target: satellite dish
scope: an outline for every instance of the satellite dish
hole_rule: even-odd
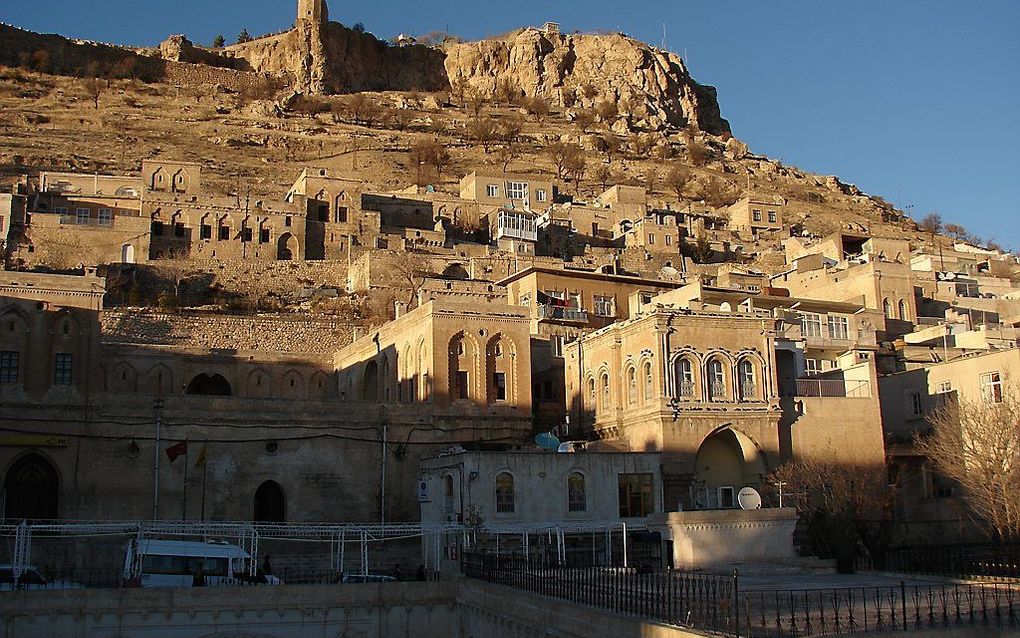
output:
[[[741,489],[738,493],[737,500],[742,510],[749,510],[760,509],[762,503],[760,495],[753,487],[748,486]]]
[[[434,193],[435,191],[435,187],[431,184],[426,186],[426,193]]]
[[[534,441],[540,448],[554,451],[558,450],[560,443],[559,439],[550,432],[544,432],[535,436]]]

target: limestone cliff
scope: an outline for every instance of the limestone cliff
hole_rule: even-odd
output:
[[[658,125],[689,126],[715,134],[729,131],[729,123],[721,117],[715,89],[693,81],[679,56],[650,46],[621,34],[601,35],[569,35],[529,28],[504,37],[452,45],[446,48],[445,68],[450,82],[455,83],[462,79],[479,90],[491,92],[499,81],[508,80],[528,94],[548,97],[556,103],[561,103],[564,91],[575,90],[582,105],[607,99],[634,106],[631,116],[656,129]],[[598,89],[598,96],[587,100],[577,89],[588,83]]]

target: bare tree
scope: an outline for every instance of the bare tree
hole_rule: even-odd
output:
[[[736,201],[737,197],[730,185],[714,177],[701,184],[698,191],[701,199],[714,208],[719,208],[730,205]]]
[[[665,177],[664,185],[676,194],[678,201],[683,201],[684,197],[684,193],[688,186],[693,181],[693,176],[690,170],[683,166],[675,163],[669,170]]]
[[[513,161],[521,156],[521,151],[519,145],[507,143],[501,146],[496,150],[494,155],[497,162],[501,164],[503,172],[506,173],[510,165]]]
[[[465,91],[465,104],[474,117],[478,118],[489,100],[479,91],[469,88]]]
[[[608,188],[608,184],[612,181],[612,172],[609,166],[603,163],[599,163],[595,168],[591,176],[597,184],[598,182],[604,191]]]
[[[932,432],[916,440],[917,448],[942,474],[958,483],[966,495],[966,501],[972,512],[1001,540],[1014,540],[1020,538],[1020,430],[1020,397],[1012,383],[1008,387],[989,390],[980,400],[946,398],[926,416]]]
[[[356,93],[348,100],[347,105],[349,112],[356,121],[370,127],[379,119],[382,113],[382,109],[376,101],[361,93]]]
[[[545,153],[554,164],[558,178],[563,179],[569,174],[573,173],[576,169],[579,163],[583,166],[584,162],[583,151],[577,144],[561,142],[555,142],[546,146]]]
[[[550,113],[550,106],[549,102],[546,98],[539,96],[532,97],[527,97],[522,100],[522,105],[529,115],[533,116],[537,122],[542,122],[545,117]]]
[[[180,310],[180,296],[182,285],[191,275],[194,269],[188,259],[189,254],[186,249],[180,248],[169,250],[166,257],[155,262],[154,268],[158,276],[173,288],[174,310]]]
[[[99,103],[103,90],[103,84],[98,77],[93,75],[84,79],[82,85],[87,96],[94,103],[94,107],[97,111],[99,107]]]
[[[687,145],[687,151],[689,159],[694,166],[701,167],[707,164],[711,156],[711,152],[705,144],[697,141],[693,141]]]
[[[524,128],[524,119],[518,114],[511,114],[506,117],[500,119],[497,125],[497,129],[499,136],[503,143],[508,145],[517,143],[520,139]]]
[[[918,228],[922,231],[927,233],[933,236],[943,231],[943,221],[941,216],[938,212],[933,212],[928,214],[918,222]]]
[[[587,134],[594,124],[596,120],[596,116],[593,111],[586,109],[581,109],[575,114],[574,121],[583,133]]]
[[[766,480],[767,484],[784,483],[784,491],[792,496],[783,505],[796,504],[803,520],[806,524],[813,550],[819,557],[834,557],[850,569],[859,543],[875,555],[881,555],[890,544],[892,529],[892,510],[896,493],[888,484],[888,473],[884,464],[850,458],[839,463],[804,460],[788,463],[777,468]]]
[[[481,145],[485,153],[488,154],[492,146],[497,140],[497,129],[495,121],[488,117],[471,119],[467,126],[467,131],[468,135],[472,140]]]
[[[610,100],[605,100],[598,103],[595,107],[595,112],[601,120],[607,127],[611,127],[615,123],[619,116],[619,112],[617,102]]]
[[[620,142],[616,135],[608,131],[599,136],[595,141],[595,145],[597,150],[605,155],[607,160],[611,163],[614,157],[618,152],[620,148]]]
[[[416,301],[418,292],[424,282],[429,270],[428,260],[421,254],[406,249],[392,254],[389,260],[394,277],[400,286],[408,288],[407,308],[411,309]]]

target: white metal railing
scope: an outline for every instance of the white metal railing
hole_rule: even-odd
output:
[[[755,384],[751,383],[742,383],[740,386],[740,397],[742,401],[750,401],[757,398],[757,394]]]
[[[724,382],[720,381],[713,381],[710,386],[710,398],[715,401],[724,400],[727,398],[726,393],[726,386]]]
[[[693,380],[681,380],[678,386],[678,392],[680,397],[685,398],[689,398],[694,396],[694,391],[695,389]]]
[[[796,396],[805,397],[825,397],[838,398],[871,397],[869,382],[862,380],[818,379],[796,379],[797,389]]]
[[[588,322],[588,315],[586,311],[582,309],[562,306],[548,305],[538,305],[536,307],[539,319],[558,319],[571,321]]]

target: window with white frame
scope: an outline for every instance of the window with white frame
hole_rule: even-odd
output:
[[[986,403],[993,403],[997,404],[1003,402],[1003,394],[1001,376],[999,372],[995,372],[985,373],[980,375],[980,385],[982,397]]]
[[[112,222],[112,210],[107,208],[103,208],[98,210],[98,223],[102,225],[110,225]]]
[[[776,211],[768,211],[768,222],[771,223],[777,223],[777,215]]]
[[[672,238],[671,236],[667,234],[664,238],[665,244],[667,246],[671,246],[672,244]]]
[[[594,297],[593,310],[595,315],[605,317],[616,317],[615,297],[606,295],[595,295]]]
[[[761,222],[762,220],[762,211],[760,210],[753,210],[752,213],[752,217],[753,221],[757,222]]]
[[[805,358],[805,374],[808,376],[813,376],[819,374],[821,370],[820,360],[812,358]]]
[[[86,208],[76,208],[76,224],[87,224],[91,215],[90,209]]]
[[[805,337],[822,337],[822,320],[820,315],[813,313],[801,313],[801,319],[802,335]]]
[[[937,384],[936,391],[937,394],[944,394],[948,393],[952,391],[952,385],[951,381],[942,381]]]
[[[536,202],[547,202],[547,191],[544,189],[536,189]]]
[[[68,211],[66,207],[62,206],[58,206],[54,207],[54,212],[58,214],[66,214]]]
[[[508,199],[515,200],[522,200],[527,198],[528,194],[528,186],[526,182],[521,182],[511,181],[506,184]]]
[[[521,295],[519,299],[519,305],[524,306],[531,306],[531,293],[527,293]]]
[[[487,197],[491,198],[495,198],[499,197],[499,186],[495,184],[488,184],[486,187],[486,193]]]
[[[828,326],[830,338],[844,340],[849,338],[849,329],[848,318],[844,316],[832,315],[828,315]]]

